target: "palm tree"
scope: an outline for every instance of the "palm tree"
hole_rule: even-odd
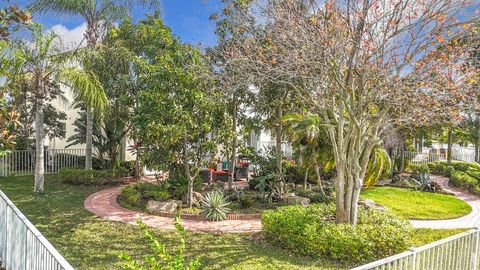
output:
[[[150,6],[159,7],[159,0],[69,0],[36,0],[30,5],[30,9],[35,12],[44,12],[53,11],[60,15],[78,15],[85,19],[87,26],[85,37],[88,47],[93,50],[100,41],[101,37],[107,26],[121,19],[128,17],[131,7],[136,4],[150,4]],[[92,141],[93,125],[93,112],[91,106],[86,106],[87,117],[86,120],[86,160],[85,165],[87,170],[92,168],[92,159],[93,145]]]
[[[294,114],[286,115],[282,120],[286,125],[286,129],[290,131],[288,134],[291,140],[297,147],[301,153],[304,166],[306,170],[306,174],[308,174],[308,169],[311,164],[313,166],[317,182],[324,196],[325,194],[323,190],[320,168],[320,161],[329,161],[333,156],[331,147],[328,144],[326,131],[322,127],[320,118],[317,114],[309,113],[303,114]],[[306,176],[304,185],[306,186]]]
[[[35,93],[35,137],[36,141],[35,170],[35,184],[34,191],[41,194],[44,190],[44,141],[45,137],[44,132],[44,102],[46,97],[61,84],[69,86],[73,91],[76,98],[84,100],[92,107],[99,111],[104,110],[107,100],[102,87],[95,74],[75,67],[72,61],[72,55],[62,51],[59,38],[52,32],[44,32],[41,27],[35,27],[32,32],[33,34],[33,43],[21,42],[15,48],[16,53],[22,57],[21,66],[24,79],[29,81]]]

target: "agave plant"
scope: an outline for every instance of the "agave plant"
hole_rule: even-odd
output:
[[[228,207],[229,203],[225,195],[222,191],[218,190],[213,190],[215,191],[210,192],[203,197],[202,202],[202,212],[207,220],[212,221],[217,221],[224,220],[227,218],[227,214],[231,211]]]
[[[415,178],[411,178],[410,180],[417,184],[420,190],[425,191],[432,192],[436,192],[436,188],[435,183],[431,180],[430,175],[429,173],[421,173]]]

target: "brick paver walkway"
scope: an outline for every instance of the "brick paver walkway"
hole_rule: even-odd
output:
[[[466,192],[460,189],[455,188],[448,186],[449,179],[445,177],[440,176],[432,175],[432,180],[440,184],[444,190],[454,194],[456,197],[465,201],[472,207],[472,212],[465,216],[459,218],[446,220],[411,220],[410,222],[414,227],[419,228],[447,229],[462,228],[467,228],[480,227],[480,197]]]
[[[89,211],[99,216],[109,220],[127,223],[131,224],[135,224],[138,219],[142,220],[147,226],[165,229],[174,229],[173,222],[171,218],[162,217],[143,213],[127,209],[122,207],[117,203],[116,199],[122,188],[123,187],[114,187],[100,191],[89,196],[84,203],[84,207]],[[215,222],[186,220],[182,220],[182,224],[187,230],[196,231],[219,232],[231,232],[235,233],[248,232],[255,232],[261,230],[261,220],[228,220]]]
[[[94,193],[85,200],[84,207],[89,211],[99,216],[109,220],[133,224],[139,219],[149,226],[165,229],[173,229],[173,221],[171,218],[161,217],[127,209],[122,207],[115,200],[123,187],[113,187]],[[453,194],[457,197],[467,202],[472,208],[472,212],[466,216],[454,219],[444,220],[411,220],[410,222],[414,227],[419,228],[447,229],[480,227],[480,197],[466,192],[459,189],[448,186],[448,178],[432,175],[433,180],[441,185],[443,189]],[[232,232],[236,233],[261,231],[261,220],[228,220],[216,222],[186,220],[182,220],[182,223],[187,230],[195,231],[218,232]]]

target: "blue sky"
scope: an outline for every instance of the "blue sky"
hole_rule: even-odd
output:
[[[161,0],[163,17],[167,25],[171,27],[174,33],[181,38],[182,41],[203,47],[207,47],[215,44],[216,38],[214,33],[215,27],[214,23],[209,20],[209,16],[220,9],[220,0]],[[34,14],[34,21],[39,22],[49,28],[56,26],[56,28],[61,28],[65,31],[74,29],[80,27],[83,22],[82,18],[74,16],[59,16],[53,13],[41,15],[39,14]],[[135,20],[141,19],[147,13],[151,13],[151,11],[137,6],[133,11],[133,16]],[[27,0],[9,0],[10,4],[17,4],[24,7],[31,1]],[[6,5],[5,0],[1,0],[0,7]],[[78,31],[69,34],[74,35],[79,35],[80,28]]]

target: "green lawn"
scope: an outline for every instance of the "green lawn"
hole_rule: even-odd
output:
[[[134,226],[115,222],[105,221],[92,215],[83,208],[83,201],[90,194],[99,189],[95,187],[82,187],[59,184],[52,179],[46,178],[46,194],[36,198],[32,195],[33,187],[33,177],[13,177],[11,178],[0,178],[0,187],[65,257],[77,269],[119,269],[121,263],[117,257],[123,250],[133,255],[140,256],[150,253],[150,249],[144,240],[142,233]],[[261,240],[260,234],[226,234],[204,233],[188,233],[188,256],[199,256],[205,269],[342,269],[346,267],[316,259],[292,254],[279,249],[269,246]],[[174,231],[164,230],[152,230],[157,237],[167,243],[178,243],[177,235]]]
[[[424,192],[406,189],[391,187],[377,187],[361,193],[362,198],[369,198],[380,204],[385,206],[394,213],[408,219],[417,219],[421,220],[434,219],[449,219],[463,216],[471,212],[471,207],[465,202],[453,196],[435,193]]]

